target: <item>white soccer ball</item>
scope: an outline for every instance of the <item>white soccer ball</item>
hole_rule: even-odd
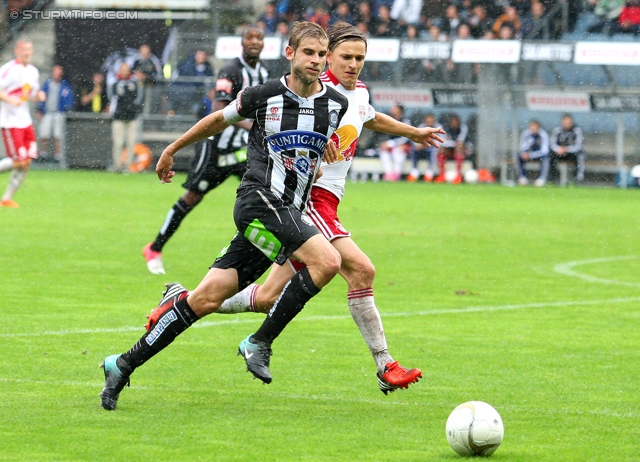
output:
[[[470,401],[457,406],[450,415],[446,424],[446,436],[450,445],[455,452],[462,456],[471,456],[475,455],[488,456],[494,453],[503,440],[504,430],[502,419],[496,410],[489,404],[479,401]]]
[[[445,181],[448,183],[453,183],[458,177],[458,172],[455,170],[447,170],[445,173]]]
[[[467,183],[471,184],[475,184],[478,182],[479,176],[477,170],[471,169],[467,170],[464,174],[464,182]]]

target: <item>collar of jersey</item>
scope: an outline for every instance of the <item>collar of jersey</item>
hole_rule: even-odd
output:
[[[291,74],[289,72],[281,77],[281,82],[286,89],[293,95],[300,99],[300,100],[305,101],[312,100],[318,97],[323,95],[326,91],[326,86],[323,82],[319,80],[321,87],[320,91],[306,98],[300,96],[292,90],[290,88],[287,84],[286,77]]]

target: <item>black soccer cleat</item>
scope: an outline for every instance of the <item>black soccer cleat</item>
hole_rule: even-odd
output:
[[[118,366],[117,361],[121,355],[113,355],[106,358],[100,366],[104,369],[105,381],[105,386],[100,394],[102,407],[107,410],[116,410],[117,402],[120,393],[124,387],[130,385],[129,377],[132,371],[124,365]]]
[[[255,343],[251,341],[251,335],[250,335],[241,342],[238,348],[238,355],[242,355],[245,360],[247,366],[247,370],[251,372],[255,377],[267,384],[271,383],[272,379],[269,369],[270,357],[272,353],[270,346],[262,342],[257,342]]]

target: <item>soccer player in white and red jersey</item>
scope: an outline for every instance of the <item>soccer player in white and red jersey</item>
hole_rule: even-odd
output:
[[[334,88],[349,99],[349,107],[332,139],[338,148],[338,161],[330,164],[322,163],[323,174],[312,187],[311,196],[305,212],[322,233],[338,251],[342,259],[340,273],[348,284],[348,303],[352,317],[358,326],[376,363],[378,371],[378,384],[382,392],[386,394],[400,388],[406,388],[423,376],[420,369],[406,369],[393,359],[389,353],[380,315],[374,301],[372,285],[375,274],[375,269],[368,256],[357,246],[339,220],[337,210],[345,191],[346,179],[363,126],[373,130],[410,138],[415,142],[430,146],[444,141],[437,135],[445,132],[440,128],[415,128],[376,111],[369,103],[369,94],[366,85],[357,79],[364,65],[367,45],[365,36],[356,28],[346,23],[338,23],[328,30],[329,39],[328,70],[319,78],[323,83]],[[300,263],[289,259],[289,265],[273,265],[267,280],[261,285],[253,284],[223,304],[218,313],[227,313],[251,311],[268,312],[271,308],[287,282],[299,268]]]
[[[32,160],[38,157],[36,140],[33,124],[28,105],[29,101],[46,101],[46,94],[40,90],[39,81],[39,71],[30,62],[33,52],[33,45],[30,40],[22,38],[17,40],[14,50],[16,58],[0,67],[0,127],[6,151],[8,157],[0,160],[0,172],[12,170],[9,183],[0,203],[1,207],[17,208],[18,204],[13,200],[13,196],[23,182]]]

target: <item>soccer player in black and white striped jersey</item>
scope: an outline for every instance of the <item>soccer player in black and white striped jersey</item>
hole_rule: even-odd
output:
[[[347,300],[350,312],[369,348],[377,367],[377,379],[379,388],[386,394],[400,388],[406,388],[421,377],[421,369],[405,369],[390,355],[380,315],[374,299],[373,283],[375,275],[375,269],[369,258],[356,244],[339,220],[338,208],[345,192],[346,177],[351,166],[358,140],[363,127],[397,136],[402,136],[424,145],[437,147],[443,140],[439,135],[444,133],[441,127],[414,127],[378,112],[369,104],[370,96],[366,85],[357,79],[364,65],[366,53],[366,37],[352,25],[343,22],[334,24],[329,30],[329,69],[320,77],[321,81],[336,89],[349,98],[349,108],[334,136],[338,141],[338,162],[322,165],[323,175],[313,186],[307,212],[312,221],[338,251],[341,257],[341,275],[348,284]],[[286,283],[299,268],[298,262],[290,261],[290,265],[273,265],[269,276],[263,285],[252,284],[223,304],[219,313],[233,313],[251,311],[269,312]]]
[[[155,240],[144,247],[142,253],[152,274],[165,274],[162,252],[164,246],[177,230],[186,216],[197,206],[208,192],[214,189],[232,175],[241,179],[246,170],[246,138],[252,122],[243,120],[204,141],[193,160],[187,179],[183,185],[186,190],[182,196],[169,211]],[[268,82],[269,73],[259,59],[264,46],[264,32],[256,26],[249,26],[244,31],[242,37],[242,55],[227,62],[219,71],[212,108],[212,112],[223,108],[236,98],[242,89]]]
[[[191,293],[176,283],[169,285],[158,307],[149,317],[147,332],[127,353],[107,357],[104,362],[105,386],[101,394],[102,406],[108,410],[115,410],[119,396],[133,371],[171,343],[181,333],[202,317],[218,310],[224,301],[253,282],[275,262],[283,265],[290,256],[306,264],[287,284],[260,329],[241,343],[239,350],[253,375],[266,383],[272,382],[269,367],[272,342],[311,298],[337,274],[340,268],[340,255],[303,213],[313,183],[317,177],[324,156],[336,161],[338,151],[330,140],[348,108],[348,98],[318,80],[326,64],[328,39],[324,30],[316,24],[297,21],[292,29],[285,55],[291,62],[291,73],[262,85],[245,89],[233,103],[201,120],[186,133],[165,149],[155,169],[162,183],[171,182],[175,173],[171,170],[175,153],[188,145],[216,134],[242,119],[251,118],[255,120],[249,135],[247,169],[237,193],[234,218],[238,232],[217,258],[200,284]]]

